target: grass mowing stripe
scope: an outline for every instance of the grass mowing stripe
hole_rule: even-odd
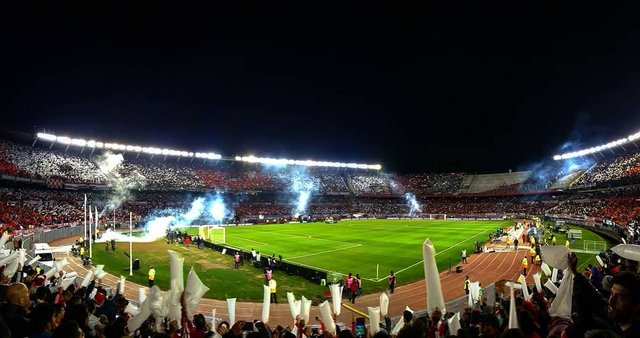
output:
[[[226,227],[227,245],[244,249],[254,249],[260,252],[263,256],[282,255],[285,261],[327,272],[329,280],[340,278],[349,272],[359,273],[363,280],[367,280],[365,292],[382,291],[386,286],[381,277],[387,276],[390,270],[398,271],[402,270],[400,285],[425,278],[421,264],[422,254],[422,244],[426,238],[430,238],[436,249],[436,260],[441,272],[459,261],[459,250],[466,248],[469,253],[474,251],[473,241],[485,241],[487,232],[503,227],[512,225],[513,221],[490,221],[392,220],[364,220],[362,221],[341,221],[336,224],[314,223],[280,224]],[[262,271],[256,270],[258,278],[262,275]]]
[[[437,256],[455,247],[476,237],[482,233],[480,233],[476,235],[468,238],[456,244],[436,253],[435,256]],[[420,264],[424,262],[424,258],[416,263],[413,264],[403,269],[397,271],[396,274],[400,273]],[[383,280],[385,279],[389,277],[387,276],[379,280]],[[488,229],[483,232],[484,233],[492,229]]]
[[[287,231],[276,232],[277,235],[283,235],[293,237],[298,237],[308,239],[313,239],[331,242],[336,243],[352,245],[357,243],[339,241],[328,239],[313,237],[312,235],[308,234],[293,234]],[[255,233],[265,233],[269,235],[269,236],[273,236],[275,234],[271,231],[262,231],[256,230]]]
[[[245,238],[238,236],[232,235],[234,236],[228,236],[228,238],[231,238],[243,240],[247,241],[252,242],[266,246],[270,245],[267,243],[262,242],[250,239]]]

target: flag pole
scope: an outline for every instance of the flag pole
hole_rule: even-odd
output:
[[[87,196],[88,195],[84,194],[84,231],[82,235],[82,238],[86,237],[87,227]],[[84,247],[84,242],[83,245]]]
[[[100,218],[98,214],[98,206],[95,207],[96,213],[96,217],[95,222],[96,220],[96,225],[95,225],[97,228],[98,224],[98,218]]]
[[[99,222],[96,221],[95,226],[95,230],[93,236],[95,236],[96,240],[98,236],[98,232]]]
[[[91,235],[92,231],[91,230],[93,225],[91,224],[90,223],[88,227],[89,231],[87,242],[89,243],[89,256],[91,260],[92,258],[92,250]],[[91,210],[90,211],[91,213]]]
[[[93,223],[93,205],[89,205],[89,222],[87,225],[87,227],[91,227]],[[84,229],[84,237],[88,236],[87,235],[87,229]],[[87,247],[87,245],[83,243],[82,246]]]
[[[132,276],[133,275],[132,270],[133,259],[132,250],[132,212],[130,212],[130,226],[129,241],[130,243],[129,248],[130,254],[129,252],[130,264],[130,276]]]

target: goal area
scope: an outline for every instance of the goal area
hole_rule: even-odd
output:
[[[215,225],[203,225],[199,227],[199,235],[204,239],[209,241],[213,243],[226,243],[226,228]]]
[[[599,252],[606,251],[607,247],[605,241],[585,240],[583,242],[584,246],[584,250],[590,252]]]

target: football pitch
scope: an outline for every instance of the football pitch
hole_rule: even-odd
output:
[[[333,224],[318,223],[298,224],[279,224],[252,226],[226,227],[226,244],[247,251],[254,249],[260,252],[263,256],[282,255],[284,261],[328,272],[330,279],[331,273],[340,277],[348,273],[359,274],[363,280],[374,282],[387,277],[391,270],[406,280],[417,280],[424,277],[422,261],[422,244],[428,237],[435,246],[437,264],[441,271],[459,263],[462,248],[466,249],[469,256],[475,250],[475,241],[487,241],[489,233],[499,228],[511,225],[513,221],[381,220],[362,220],[358,221],[344,221]]]
[[[514,221],[395,220],[361,220],[356,221],[341,221],[335,224],[313,223],[277,224],[246,226],[230,226],[226,228],[226,245],[246,251],[257,250],[264,257],[273,255],[291,263],[326,271],[329,281],[344,278],[345,273],[361,274],[364,293],[378,292],[386,289],[388,273],[392,270],[396,273],[399,286],[423,279],[422,245],[428,237],[435,246],[437,264],[441,272],[459,264],[461,250],[466,248],[468,256],[473,253],[477,241],[487,242],[489,232],[512,225]],[[263,296],[262,285],[264,281],[263,271],[246,264],[237,270],[233,270],[233,257],[210,249],[187,248],[182,244],[168,244],[164,239],[149,243],[133,243],[133,257],[140,259],[142,268],[126,279],[142,285],[147,285],[147,271],[152,264],[157,272],[156,284],[164,291],[169,287],[169,265],[166,250],[175,250],[185,259],[184,268],[185,277],[192,266],[204,283],[211,288],[204,297],[219,299],[235,296],[240,301],[261,301]],[[276,270],[274,275],[278,282],[279,293],[293,292],[311,299],[320,298],[326,289],[299,276],[291,276]],[[128,276],[128,258],[121,253],[128,252],[128,244],[118,243],[116,252],[104,252],[104,244],[94,244],[94,264],[106,264],[105,270],[117,276],[121,274]],[[189,232],[195,235],[198,228],[190,228]]]

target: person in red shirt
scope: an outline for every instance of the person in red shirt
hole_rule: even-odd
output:
[[[359,287],[360,289],[361,281],[358,273],[355,278],[353,276],[351,284],[349,288],[349,299],[351,303],[355,304],[355,300],[358,295]]]
[[[353,282],[353,280],[352,273],[348,273],[348,274],[345,278],[345,288],[343,288],[347,291],[347,295],[348,299],[351,299],[351,290]]]

